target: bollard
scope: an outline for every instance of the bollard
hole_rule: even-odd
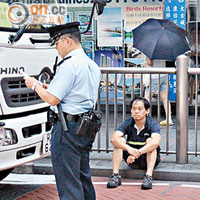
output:
[[[187,156],[188,148],[188,71],[189,59],[186,55],[182,55],[177,57],[177,80],[176,99],[177,97],[176,104],[176,162],[180,164],[183,164],[188,163],[188,154]]]

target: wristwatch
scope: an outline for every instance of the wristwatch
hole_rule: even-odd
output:
[[[34,82],[32,86],[32,90],[36,91],[35,90],[37,84],[38,86],[38,84],[41,85],[43,84],[39,81],[35,81],[37,82]]]

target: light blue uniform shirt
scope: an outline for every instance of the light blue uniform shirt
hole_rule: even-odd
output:
[[[50,93],[58,98],[61,102],[61,106],[62,110],[66,113],[73,114],[77,114],[85,112],[89,110],[92,106],[96,104],[97,97],[98,93],[98,89],[101,77],[100,69],[96,63],[92,60],[84,53],[82,48],[71,51],[66,57],[71,56],[71,58],[65,60],[62,64],[58,66],[56,73],[47,90]]]

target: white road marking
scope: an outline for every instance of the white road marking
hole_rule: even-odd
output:
[[[184,184],[179,186],[184,187],[196,188],[200,188],[200,185],[194,185]]]
[[[55,184],[55,176],[53,175],[43,175],[27,174],[16,174],[10,173],[6,178],[1,181],[0,180],[0,184],[23,184],[21,185],[29,184],[27,185],[31,184],[33,185],[40,184]]]
[[[10,185],[41,185],[52,184],[56,184],[56,182],[36,182],[38,183],[34,182],[16,182],[12,181],[14,182],[10,182],[4,181],[6,182],[0,182],[0,184],[4,184],[5,186],[5,184]]]
[[[8,184],[23,185],[39,185],[52,184],[56,184],[56,182],[54,181],[44,181],[38,180],[37,182],[28,180],[26,181],[19,181],[21,180],[16,181],[12,180],[14,181],[10,180],[11,181],[7,180],[4,180],[0,182],[0,184]],[[122,185],[131,186],[141,185],[141,183],[127,182],[123,182]],[[167,183],[153,183],[154,186],[168,186],[171,184]],[[94,185],[107,185],[107,182],[93,182]]]
[[[131,182],[122,182],[122,185],[140,185],[143,183],[141,182],[142,183]],[[153,185],[160,186],[167,186],[171,184],[169,183],[153,183]],[[107,185],[107,182],[93,182],[94,185]]]

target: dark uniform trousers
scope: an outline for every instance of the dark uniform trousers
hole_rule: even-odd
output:
[[[58,121],[54,127],[53,126],[52,134],[51,157],[54,171],[56,178],[56,182],[59,195],[61,200],[96,200],[95,191],[91,179],[91,172],[89,164],[89,152],[92,147],[91,139],[92,137],[90,133],[84,136],[77,136],[75,133],[75,128],[76,122],[68,122],[68,131],[66,132],[63,131],[61,123]]]

